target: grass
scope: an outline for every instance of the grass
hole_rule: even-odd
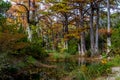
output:
[[[118,76],[114,79],[116,80],[120,80],[120,76]]]
[[[115,57],[110,60],[107,60],[107,57],[105,57],[99,62],[94,63],[90,63],[90,64],[86,66],[84,65],[77,67],[79,66],[75,67],[75,69],[74,70],[69,73],[68,72],[68,76],[70,76],[74,79],[72,80],[92,80],[96,78],[96,77],[105,76],[106,76],[111,73],[111,67],[116,66],[120,66],[120,55],[116,55]],[[71,55],[68,53],[63,52],[61,53],[54,51],[55,52],[51,52],[49,53],[53,59],[60,59],[63,58],[61,59],[70,58]],[[117,77],[116,80],[120,80],[120,77]]]
[[[112,66],[120,66],[120,55],[116,55],[112,60],[107,63],[108,64]]]
[[[55,59],[63,59],[70,58],[72,56],[68,53],[64,52],[60,53],[62,52],[52,51],[47,51],[47,53],[48,53],[50,58]]]
[[[112,60],[108,61],[107,60],[105,57],[102,61],[101,59],[101,62],[97,63],[89,63],[91,64],[87,66],[83,65],[79,67],[78,67],[74,70],[72,72],[71,71],[69,75],[72,76],[74,76],[75,79],[73,80],[92,80],[98,77],[102,76],[106,76],[111,73],[111,67],[116,66],[120,66],[120,56],[118,55],[116,55]],[[116,80],[120,80],[120,77],[116,77]]]

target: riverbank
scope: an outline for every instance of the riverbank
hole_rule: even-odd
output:
[[[112,73],[108,74],[108,76],[103,76],[96,79],[97,80],[120,80],[120,66],[116,66],[118,67],[113,67],[111,68],[111,72]]]
[[[120,79],[119,75],[120,77],[120,71],[119,73],[120,69],[120,66],[119,68],[120,64],[120,56],[118,55],[116,55],[116,56],[109,60],[110,59],[104,58],[100,60],[98,61],[100,62],[91,62],[90,64],[86,64],[86,65],[81,63],[81,66],[77,68],[71,72],[70,72],[68,76],[63,79],[64,80],[120,80]]]

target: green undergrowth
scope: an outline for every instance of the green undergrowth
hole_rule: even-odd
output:
[[[56,59],[63,59],[70,58],[72,56],[70,54],[66,52],[62,52],[52,51],[47,51],[47,52],[50,56],[51,58]]]
[[[119,76],[114,79],[116,80],[120,80],[120,76]]]
[[[107,65],[108,64],[112,66],[120,66],[120,55],[116,55],[112,60],[108,61]]]

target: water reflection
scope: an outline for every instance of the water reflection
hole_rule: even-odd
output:
[[[86,63],[86,61],[84,57],[79,57],[78,60],[78,66],[85,65]]]
[[[12,80],[64,80],[63,78],[67,76],[71,73],[76,70],[76,71],[80,73],[78,70],[81,70],[78,68],[81,68],[81,65],[84,70],[86,67],[87,66],[94,64],[94,61],[93,63],[89,61],[85,58],[84,57],[80,57],[78,58],[71,59],[67,59],[64,61],[55,61],[57,62],[53,61],[47,61],[43,63],[49,65],[53,65],[57,66],[56,68],[46,67],[36,68],[38,67],[32,67],[28,70],[28,73],[19,74],[21,75],[15,77],[14,75],[13,77],[14,79]],[[31,71],[31,73],[29,73],[30,69]],[[10,80],[9,78],[8,80]],[[83,65],[85,66],[82,66]]]

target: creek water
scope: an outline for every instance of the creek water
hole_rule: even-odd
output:
[[[96,61],[93,61],[95,62],[88,60],[87,60],[84,58],[76,58],[78,59],[74,59],[70,60],[72,59],[67,59],[64,61],[46,61],[45,64],[49,65],[53,65],[57,67],[53,68],[52,67],[50,68],[44,68],[46,67],[41,68],[39,72],[35,74],[32,74],[31,76],[31,80],[76,80],[78,79],[74,79],[74,75],[70,77],[72,77],[71,79],[69,76],[70,74],[83,65],[86,67],[93,64],[97,64],[100,62]]]
[[[75,71],[78,72],[77,69],[80,69],[78,68],[84,65],[85,67],[86,69],[86,67],[91,65],[94,64],[98,64],[99,62],[95,60],[94,61],[90,60],[88,60],[85,58],[74,58],[70,59],[66,59],[63,61],[58,60],[56,61],[43,61],[42,63],[46,65],[42,67],[37,68],[39,67],[33,66],[27,69],[24,70],[26,71],[23,70],[16,73],[13,72],[12,76],[11,76],[5,78],[4,76],[4,79],[0,79],[1,80],[81,80],[79,79],[80,78],[76,79],[74,74],[71,74],[75,72]],[[7,75],[9,75],[8,73]]]

